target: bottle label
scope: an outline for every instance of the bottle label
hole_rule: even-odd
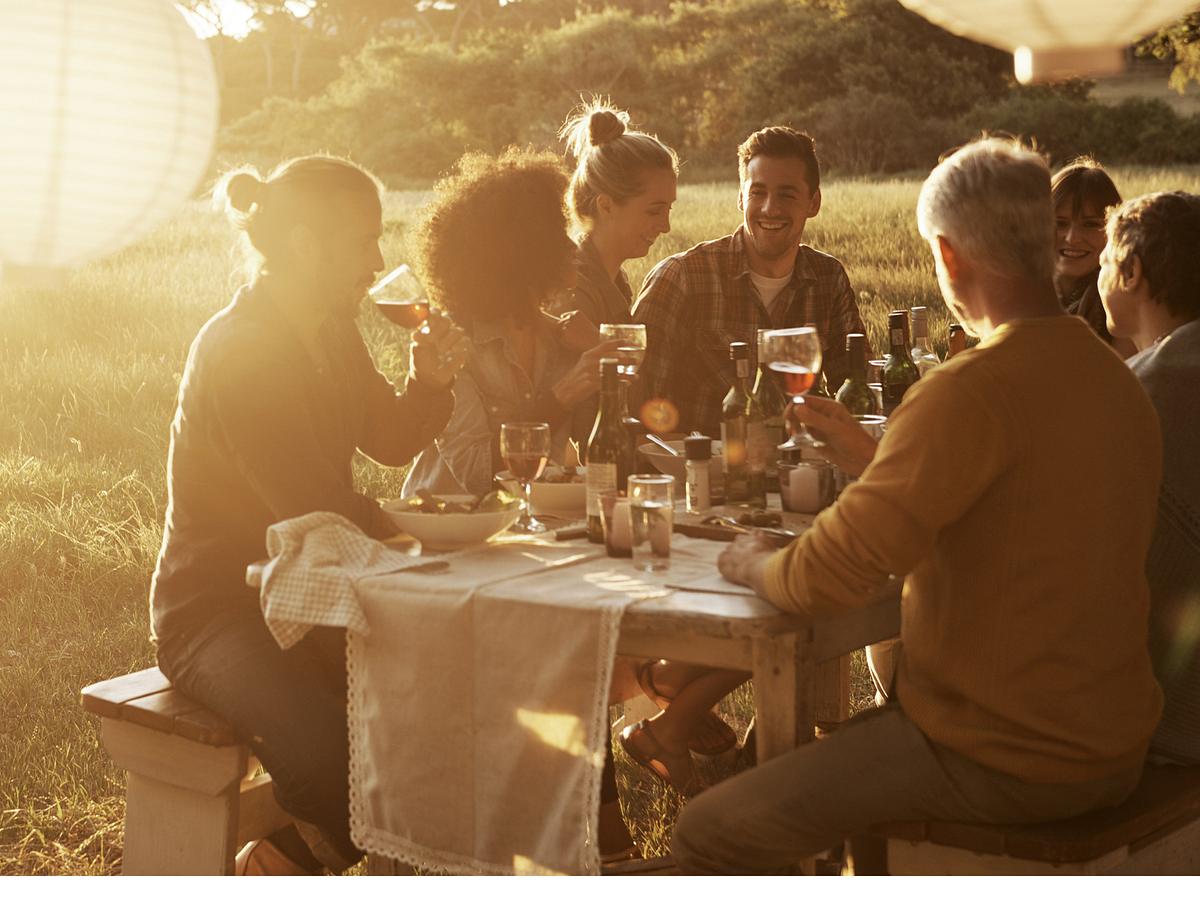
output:
[[[910,385],[906,382],[883,384],[883,401],[884,415],[890,416],[895,409],[900,404],[905,393]]]
[[[615,463],[606,463],[590,462],[586,467],[586,501],[587,513],[589,517],[599,516],[601,512],[600,498],[603,494],[617,491],[617,467]]]
[[[890,330],[890,342],[892,347],[895,348],[903,347],[905,343],[905,337],[903,328],[895,328]]]
[[[746,441],[747,465],[751,472],[762,472],[766,470],[771,454],[772,445],[765,421],[752,422],[748,425]]]

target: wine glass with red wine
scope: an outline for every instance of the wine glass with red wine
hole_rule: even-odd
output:
[[[531,516],[530,484],[541,475],[546,466],[550,451],[550,429],[548,424],[543,422],[502,423],[500,438],[500,449],[508,467],[520,484],[522,492],[523,506],[521,518],[509,529],[514,532],[530,534],[546,532],[546,526]]]
[[[805,393],[813,386],[821,369],[822,353],[816,329],[811,327],[797,327],[764,331],[760,343],[763,359],[769,370],[779,377],[783,390],[790,398],[793,405],[803,405]],[[800,425],[783,447],[788,448],[817,447],[823,445],[809,434],[804,426]]]
[[[391,322],[409,329],[420,329],[422,333],[429,333],[427,323],[431,308],[420,283],[407,264],[402,264],[386,275],[368,291],[377,309]]]

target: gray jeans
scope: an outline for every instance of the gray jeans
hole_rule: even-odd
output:
[[[1141,775],[1141,767],[1101,780],[1077,784],[1033,784],[981,766],[960,755],[930,742],[905,714],[897,702],[863,712],[827,738],[815,741],[719,784],[688,803],[678,821],[671,850],[679,869],[686,874],[784,874],[801,860],[839,845],[845,838],[887,821],[940,819],[972,822],[1029,823],[1067,818],[1100,808],[1118,805],[1134,790]]]

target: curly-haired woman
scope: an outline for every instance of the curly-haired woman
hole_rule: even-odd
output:
[[[564,198],[568,177],[554,156],[511,150],[498,157],[470,153],[461,160],[455,173],[441,181],[420,233],[419,263],[430,298],[453,317],[470,337],[469,360],[454,386],[455,409],[449,425],[416,461],[403,490],[408,496],[423,488],[435,493],[482,494],[489,490],[494,474],[505,467],[499,451],[500,424],[510,421],[544,421],[551,424],[552,459],[563,460],[569,437],[585,438],[591,422],[588,400],[599,390],[599,358],[617,347],[617,340],[583,350],[566,336],[561,322],[543,310],[550,296],[573,285],[576,247],[568,235]]]

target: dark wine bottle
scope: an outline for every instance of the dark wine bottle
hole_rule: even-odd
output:
[[[762,508],[766,506],[766,472],[771,446],[767,431],[766,416],[751,391],[749,345],[743,342],[732,342],[730,346],[730,355],[735,367],[735,381],[724,399],[722,407],[722,437],[725,460],[725,504],[739,504]]]
[[[834,396],[830,389],[825,370],[823,368],[817,375],[815,381],[809,390],[807,391],[808,395],[816,396],[829,399],[834,399]],[[804,326],[812,328],[817,332],[818,339],[820,339],[820,334],[814,322],[808,322]]]
[[[854,415],[874,415],[877,411],[875,396],[868,384],[867,375],[866,342],[865,335],[858,333],[851,333],[846,336],[849,369],[848,376],[837,392],[836,400],[844,406]]]
[[[625,485],[618,482],[618,472],[627,454],[627,436],[622,424],[620,404],[620,383],[618,377],[618,361],[614,358],[600,359],[601,382],[599,409],[586,448],[586,500],[588,541],[603,544],[603,531],[601,519],[601,495],[622,490]]]
[[[762,363],[762,330],[759,330],[759,358],[760,362],[753,390],[753,394],[765,417],[767,433],[771,447],[776,447],[786,439],[784,413],[788,404],[788,399],[781,389],[778,377],[772,373],[766,364]]]
[[[888,320],[890,351],[882,373],[883,397],[883,414],[889,417],[899,405],[907,389],[919,379],[919,372],[912,360],[911,348],[908,335],[908,312],[904,310],[894,310],[889,313]]]

